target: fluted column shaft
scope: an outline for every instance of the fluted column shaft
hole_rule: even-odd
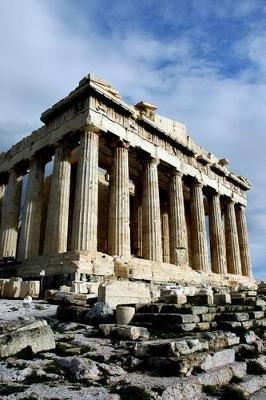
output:
[[[134,203],[133,218],[133,235],[132,239],[133,249],[133,254],[138,256],[139,257],[143,256],[142,255],[142,188],[140,183],[135,183]]]
[[[4,197],[5,191],[6,186],[3,184],[1,184],[0,187],[0,226],[1,228],[1,223],[3,208]]]
[[[237,207],[236,212],[236,216],[238,232],[239,244],[240,250],[240,254],[242,269],[242,274],[245,276],[252,276],[251,258],[250,253],[249,244],[248,233],[246,217],[246,211],[244,206],[242,205],[241,205]]]
[[[169,225],[169,219],[168,206],[167,202],[163,202],[161,212],[161,219],[162,239],[162,244],[163,262],[166,263],[170,263],[170,244]]]
[[[201,183],[196,181],[197,182],[193,182],[191,189],[191,208],[192,230],[193,259],[193,267],[197,270],[206,272],[210,272],[210,266],[208,258],[208,252],[207,237],[205,220],[205,216],[203,194],[202,190],[203,186]]]
[[[236,219],[235,208],[234,202],[230,200],[226,205],[225,218],[225,232],[226,242],[227,264],[227,269],[228,273],[237,274],[241,275],[241,262],[238,235]]]
[[[158,176],[158,172],[157,168],[158,164],[158,160],[154,159],[148,159],[144,166],[144,172],[143,181],[144,179],[143,190],[142,215],[143,219],[143,258],[149,260],[162,262],[162,242],[161,227],[160,204],[159,191]]]
[[[16,257],[18,230],[19,217],[20,209],[20,205],[22,185],[22,177],[18,177],[17,172],[14,168],[10,172],[7,186],[5,192],[1,226],[0,233],[0,259],[10,257]]]
[[[55,152],[52,177],[51,182],[46,228],[44,255],[50,255],[65,252],[67,251],[68,223],[69,213],[70,182],[71,166],[68,159],[69,155],[69,150],[66,144],[58,144]]]
[[[123,257],[129,257],[131,252],[130,245],[130,215],[129,192],[129,176],[128,153],[129,144],[119,141],[117,144],[115,149],[111,174],[110,191],[109,220],[108,243],[108,251],[110,255],[115,255]]]
[[[170,234],[170,257],[171,263],[178,265],[188,266],[188,242],[185,213],[184,200],[183,190],[182,173],[175,171],[171,175],[169,196],[170,206],[170,216],[169,220]]]
[[[41,223],[42,184],[43,186],[45,164],[43,160],[33,159],[30,164],[27,187],[27,190],[20,236],[18,252],[18,260],[21,261],[38,255],[39,253]]]
[[[72,249],[76,251],[86,251],[97,252],[97,235],[98,213],[98,169],[99,147],[99,132],[95,131],[93,127],[87,127],[81,135],[78,166],[77,177],[74,212],[72,236]]]
[[[225,274],[227,271],[226,260],[226,256],[225,239],[221,211],[220,196],[217,192],[211,195],[209,202],[209,227],[210,239],[211,255],[212,271],[219,274]]]

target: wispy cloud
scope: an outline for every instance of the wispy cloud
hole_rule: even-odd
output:
[[[0,74],[1,83],[0,104],[0,148],[4,149],[38,126],[40,113],[70,91],[85,74],[93,72],[114,84],[128,101],[135,102],[145,98],[159,105],[158,112],[176,119],[186,124],[192,136],[201,144],[219,156],[225,156],[231,160],[233,170],[251,178],[254,186],[249,196],[249,221],[254,263],[258,277],[266,276],[263,270],[266,259],[265,241],[266,233],[266,214],[265,210],[266,182],[264,170],[265,163],[266,89],[266,55],[265,36],[266,9],[264,1],[229,1],[203,0],[184,2],[180,0],[157,2],[151,0],[132,2],[119,0],[110,2],[105,0],[98,1],[38,0],[0,0],[0,49],[1,53]]]

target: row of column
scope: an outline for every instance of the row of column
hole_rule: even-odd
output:
[[[71,248],[76,251],[97,252],[97,226],[102,216],[98,216],[98,177],[99,131],[88,127],[81,135],[76,187]],[[219,193],[214,193],[209,200],[209,216],[211,259],[214,272],[222,274],[226,272],[251,276],[251,268],[245,211],[244,206],[235,207],[233,200],[227,203],[225,215],[225,230],[223,225]],[[108,254],[128,258],[131,252],[130,235],[130,218],[128,144],[118,140],[115,145],[110,185],[108,237]],[[63,142],[56,147],[50,189],[44,249],[45,256],[67,251],[71,166],[69,160],[69,149]],[[158,160],[149,157],[144,160],[143,177],[143,190],[141,202],[142,226],[142,258],[154,261],[163,262],[163,252],[158,174]],[[43,159],[31,159],[26,199],[17,256],[20,261],[38,255],[41,229],[41,202],[45,163]],[[182,174],[173,170],[170,180],[169,195],[169,218],[170,262],[177,265],[188,265],[188,244],[184,202]],[[5,192],[1,216],[0,243],[0,257],[16,257],[17,233],[21,187],[21,180],[17,175],[16,171],[12,170],[9,175],[9,179]],[[204,207],[203,186],[200,182],[194,181],[191,186],[191,227],[193,254],[193,269],[208,272],[211,268],[208,258],[208,249]],[[0,190],[0,205],[3,201],[4,186]]]

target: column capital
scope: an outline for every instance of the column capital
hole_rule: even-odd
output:
[[[237,209],[240,209],[245,211],[246,210],[246,206],[242,204],[238,203],[236,205]]]
[[[202,189],[204,185],[203,184],[202,180],[198,178],[195,177],[192,181],[192,186],[201,187]]]
[[[170,173],[170,176],[177,176],[183,178],[184,174],[180,171],[176,169],[172,169]]]
[[[217,188],[214,188],[208,187],[210,196],[213,197],[215,196],[216,197],[220,198],[221,196],[221,194]]]
[[[235,202],[233,198],[231,197],[227,197],[225,200],[226,204],[233,204],[235,207]]]
[[[158,166],[160,162],[160,159],[158,157],[154,157],[150,154],[145,157],[144,156],[143,163],[144,165],[149,164],[155,165]]]
[[[95,133],[100,134],[101,132],[100,128],[91,123],[89,123],[85,125],[81,128],[81,133],[91,132]]]
[[[130,143],[127,141],[123,139],[119,138],[116,140],[114,140],[111,146],[113,146],[111,147],[115,149],[118,148],[122,148],[129,149],[130,147]]]

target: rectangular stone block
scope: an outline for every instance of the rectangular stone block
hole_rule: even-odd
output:
[[[164,299],[165,303],[170,304],[186,304],[187,302],[187,297],[183,294],[178,294],[174,293],[172,294],[164,295]]]
[[[231,304],[231,297],[229,293],[225,293],[223,294],[214,294],[214,304],[217,305]]]
[[[30,296],[33,298],[39,298],[40,292],[40,282],[38,281],[22,281],[21,284],[21,288],[19,297],[21,298],[25,298],[26,296]]]
[[[3,296],[5,298],[19,298],[20,296],[22,279],[20,278],[12,278],[4,285]]]
[[[99,286],[98,301],[106,302],[110,307],[115,308],[117,305],[122,304],[149,303],[151,300],[150,291],[149,286],[142,282],[135,282],[114,280],[109,282],[104,283]]]
[[[10,281],[7,279],[0,279],[0,298],[3,298],[4,296],[5,285]]]
[[[209,354],[206,356],[200,366],[200,367],[203,371],[207,371],[214,368],[222,367],[235,361],[235,351],[232,349],[225,349],[227,350],[222,350],[214,353],[213,355]]]
[[[158,314],[157,319],[158,324],[161,326],[161,324],[176,323],[182,323],[187,324],[185,323],[192,324],[190,323],[200,322],[200,320],[199,316],[190,314]]]

